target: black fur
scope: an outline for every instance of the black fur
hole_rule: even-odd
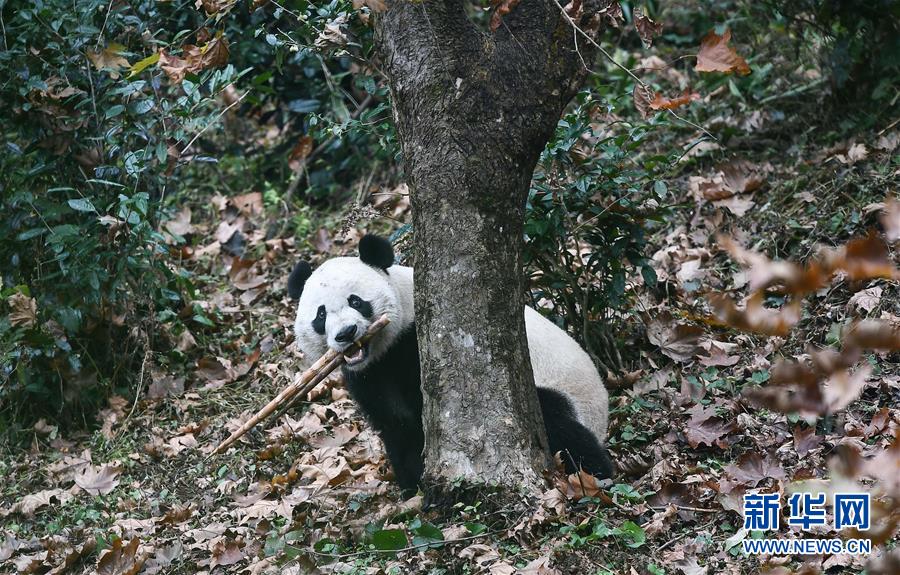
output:
[[[371,234],[363,237],[359,243],[359,256],[361,261],[365,264],[385,270],[393,265],[394,261],[394,252],[391,243],[387,239]]]
[[[397,481],[406,496],[411,496],[417,491],[424,467],[423,458],[424,436],[422,421],[422,401],[419,356],[414,324],[405,329],[386,353],[363,371],[353,371],[343,368],[344,377],[350,393],[383,441]],[[538,394],[545,423],[549,446],[552,452],[561,451],[568,472],[575,472],[579,466],[597,477],[604,478],[613,476],[613,467],[607,451],[589,430],[579,423],[567,398],[557,391],[538,388]]]
[[[342,368],[349,392],[365,414],[373,427],[382,438],[397,481],[406,495],[413,495],[417,489],[423,470],[423,459],[424,435],[422,423],[422,398],[420,386],[419,357],[415,329],[412,325],[403,331],[387,352],[362,371],[354,371]]]
[[[323,336],[325,332],[327,313],[324,305],[320,305],[317,310],[317,314],[311,323],[312,326],[315,332]]]
[[[287,285],[287,291],[290,298],[295,300],[300,298],[307,279],[311,276],[312,272],[311,266],[306,261],[300,261],[294,267],[288,278]]]
[[[370,302],[363,299],[353,294],[348,297],[348,305],[352,308],[357,310],[364,318],[371,318],[373,315],[373,308]]]
[[[599,478],[613,477],[614,469],[608,451],[586,427],[578,421],[570,401],[561,393],[555,390],[538,387],[537,391],[545,426],[550,452],[555,453],[560,452],[562,460],[565,465],[567,473],[575,473],[579,468]]]

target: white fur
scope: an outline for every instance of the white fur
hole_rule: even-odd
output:
[[[340,351],[348,346],[334,341],[334,336],[344,327],[352,323],[357,325],[357,333],[361,334],[375,318],[387,313],[390,323],[370,342],[368,358],[351,369],[361,369],[385,352],[402,331],[413,323],[413,268],[395,265],[386,272],[363,263],[357,258],[342,257],[329,260],[316,269],[307,281],[299,301],[295,329],[298,346],[311,360],[320,357],[328,347]],[[578,419],[602,441],[607,437],[608,397],[601,377],[587,353],[566,333],[533,309],[525,307],[525,320],[529,349],[536,386],[560,391],[573,403]],[[372,320],[367,319],[348,305],[348,298],[352,293],[370,302],[373,308]],[[316,333],[311,325],[320,305],[325,305],[327,313],[325,336]]]

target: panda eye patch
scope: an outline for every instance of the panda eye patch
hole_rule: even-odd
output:
[[[373,314],[373,309],[371,304],[367,301],[354,294],[353,294],[348,297],[348,305],[352,308],[360,312],[360,314],[367,318],[371,318]]]
[[[312,326],[315,332],[323,336],[325,332],[325,322],[327,314],[326,310],[324,305],[320,305],[317,311],[317,314],[315,318],[312,322]]]

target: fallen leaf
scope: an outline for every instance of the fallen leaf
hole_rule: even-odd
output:
[[[72,499],[73,495],[68,491],[61,489],[51,489],[40,491],[36,493],[27,495],[22,498],[8,510],[0,510],[0,516],[5,516],[14,513],[18,513],[26,517],[32,516],[37,509],[51,504],[54,499],[58,502],[57,505],[62,506]]]
[[[776,310],[764,308],[764,295],[761,291],[755,293],[749,298],[745,307],[741,310],[730,297],[720,294],[713,294],[709,295],[710,303],[715,312],[715,319],[720,323],[738,330],[777,336],[783,336],[787,335],[800,318],[801,300],[797,299],[793,300]]]
[[[543,556],[530,562],[523,568],[515,571],[515,575],[560,575],[560,572],[550,566],[550,560],[549,556]]]
[[[177,236],[185,236],[193,232],[193,227],[191,223],[192,215],[190,208],[186,206],[172,219],[167,221],[164,225],[165,229],[170,233]]]
[[[136,575],[142,568],[146,559],[146,555],[142,554],[138,556],[137,551],[139,544],[139,540],[135,537],[124,547],[121,539],[117,538],[113,540],[111,548],[104,552],[100,557],[97,564],[97,575]]]
[[[873,287],[856,292],[848,301],[848,305],[853,308],[867,312],[871,312],[880,305],[883,289],[880,287]]]
[[[720,441],[722,437],[739,429],[734,419],[727,422],[716,414],[714,409],[697,405],[689,411],[692,415],[685,428],[685,436],[690,446],[695,449],[703,443],[711,447],[718,445],[723,448],[729,447]]]
[[[260,192],[250,192],[245,194],[234,196],[229,199],[229,203],[235,207],[240,212],[248,216],[255,216],[263,213],[264,208],[263,197]]]
[[[647,335],[650,342],[659,347],[663,354],[679,362],[686,362],[692,359],[699,349],[699,339],[704,330],[698,326],[676,323],[672,320],[671,316],[666,314],[655,317],[647,326]]]
[[[750,75],[751,70],[747,63],[729,44],[731,37],[731,29],[726,29],[721,37],[712,30],[702,39],[700,48],[697,58],[697,63],[694,69],[699,72],[722,72],[727,74],[734,73],[741,75]]]
[[[105,465],[100,467],[88,466],[80,473],[74,476],[74,480],[76,485],[91,495],[105,495],[113,491],[118,484],[117,476],[121,473],[121,468],[113,465]]]
[[[220,565],[224,566],[231,565],[239,562],[245,558],[245,554],[244,550],[245,544],[242,538],[232,539],[231,538],[216,542],[211,549],[212,556],[210,566],[211,570]]]
[[[765,182],[762,171],[754,165],[747,161],[739,160],[726,163],[720,166],[719,169],[723,177],[725,185],[735,194],[750,193],[760,188]]]
[[[786,474],[778,461],[768,455],[764,457],[756,452],[749,452],[741,456],[736,462],[725,467],[724,472],[736,481],[749,487],[754,487],[766,479],[778,480],[786,479]]]
[[[236,0],[198,0],[195,3],[195,7],[199,9],[201,6],[207,14],[212,15],[230,8],[236,3]]]
[[[312,151],[314,142],[312,137],[308,135],[303,135],[288,155],[288,165],[292,171],[296,172],[302,169],[305,164],[306,159]]]

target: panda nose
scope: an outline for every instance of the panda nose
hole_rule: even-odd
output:
[[[354,341],[357,330],[357,325],[349,325],[344,327],[336,334],[335,339],[338,342],[345,343],[349,343]]]

